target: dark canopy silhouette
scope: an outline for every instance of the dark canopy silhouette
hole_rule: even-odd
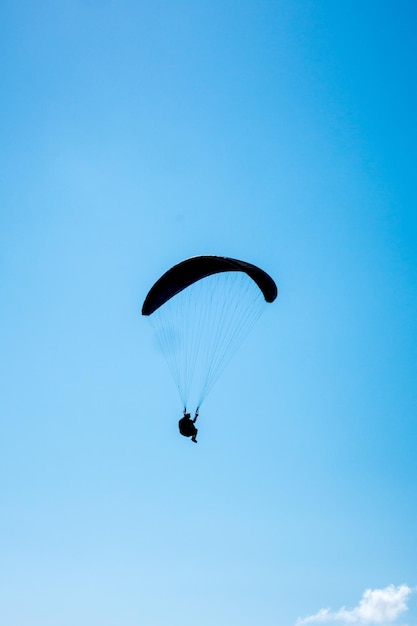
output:
[[[164,274],[153,286],[147,295],[142,308],[142,314],[146,316],[150,315],[174,296],[201,279],[211,275],[226,272],[244,272],[256,283],[262,292],[266,302],[270,303],[274,301],[278,293],[277,287],[273,279],[264,271],[255,265],[239,260],[228,257],[204,255],[190,258],[174,266]]]
[[[161,348],[178,390],[185,412],[190,405],[199,408],[222,371],[253,325],[270,303],[276,299],[278,291],[274,280],[260,268],[247,262],[227,257],[205,255],[187,259],[174,266],[161,276],[151,288],[143,304],[142,313],[154,328]]]

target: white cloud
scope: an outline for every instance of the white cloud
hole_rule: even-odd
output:
[[[376,624],[381,624],[385,625],[393,622],[404,612],[408,609],[407,602],[410,596],[415,590],[404,584],[399,586],[391,585],[382,589],[367,589],[364,593],[357,607],[349,610],[344,607],[339,610],[334,612],[327,608],[319,610],[316,614],[298,620],[297,625],[326,623],[333,622],[345,624],[367,625]]]

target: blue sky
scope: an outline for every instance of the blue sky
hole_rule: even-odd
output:
[[[218,1],[44,0],[34,3],[4,0],[0,5],[2,98],[0,106],[1,166],[0,207],[0,489],[0,617],[7,626],[91,625],[112,626],[253,626],[289,626],[302,623],[417,625],[416,458],[416,122],[416,9],[412,1]],[[153,282],[172,265],[195,254],[224,254],[260,265],[276,279],[280,292],[216,385],[202,409],[198,447],[178,435],[177,422],[182,406],[148,324],[140,315],[142,301]]]

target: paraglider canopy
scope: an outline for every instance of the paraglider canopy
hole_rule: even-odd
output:
[[[264,271],[255,265],[229,257],[204,255],[190,258],[176,265],[169,270],[153,285],[144,302],[142,309],[142,315],[149,316],[170,299],[197,281],[214,274],[225,272],[243,272],[252,278],[262,292],[266,302],[270,303],[274,301],[278,293],[277,286],[271,277]]]
[[[265,308],[276,299],[278,291],[274,280],[264,271],[255,265],[229,257],[204,255],[189,258],[174,266],[162,275],[151,288],[143,303],[142,314],[147,317],[154,328],[161,348],[173,377],[185,410],[190,404],[199,407],[236,349]]]

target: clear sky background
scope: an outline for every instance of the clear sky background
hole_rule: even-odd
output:
[[[414,1],[360,0],[151,0],[2,0],[0,7],[0,58],[2,94],[0,109],[0,622],[6,626],[293,626],[297,623],[417,624],[417,398],[416,394],[417,236],[416,204],[417,128],[417,10]],[[280,293],[223,374],[202,409],[198,446],[179,436],[176,424],[183,406],[140,308],[150,286],[168,267],[196,253],[228,255],[260,265],[276,279]]]

